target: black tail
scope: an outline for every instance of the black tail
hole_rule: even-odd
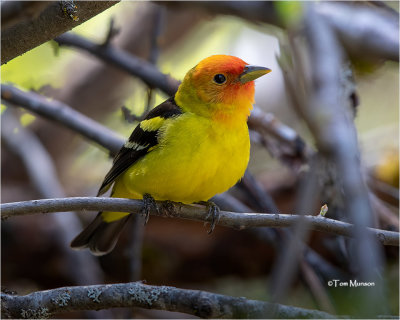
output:
[[[78,249],[89,248],[92,254],[99,256],[107,254],[113,250],[115,246],[123,227],[128,220],[131,215],[130,214],[123,218],[109,223],[105,222],[101,216],[101,212],[100,212],[93,221],[77,236],[75,237],[70,246],[74,249]]]

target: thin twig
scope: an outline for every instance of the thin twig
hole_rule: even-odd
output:
[[[74,197],[70,198],[44,199],[1,204],[1,215],[2,219],[6,219],[15,216],[43,213],[60,212],[78,210],[87,210],[140,213],[142,209],[143,204],[141,200],[137,200],[117,198],[81,197]],[[248,213],[240,213],[221,211],[218,225],[235,228],[240,230],[252,227],[289,227],[303,219],[307,221],[311,229],[318,231],[349,237],[353,237],[354,225],[347,223],[318,216],[303,216],[284,214]],[[208,212],[205,207],[196,205],[187,205],[176,203],[173,211],[167,211],[164,206],[164,202],[159,202],[161,209],[159,213],[155,208],[151,210],[150,214],[166,217],[173,217],[198,221],[211,221],[211,217],[207,216]],[[370,234],[375,236],[383,245],[388,245],[399,246],[399,233],[395,232],[371,228],[366,228]]]
[[[115,21],[113,17],[112,17],[109,22],[108,32],[107,33],[104,41],[101,45],[106,47],[106,46],[110,45],[111,41],[119,34],[120,30],[120,28],[115,27]]]
[[[276,311],[273,317],[286,319],[293,318],[338,318],[322,311],[312,310],[260,301],[217,294],[204,291],[184,289],[166,286],[152,286],[137,282],[126,283],[101,285],[66,287],[36,292],[23,296],[1,293],[2,307],[2,314],[10,318],[46,318],[55,313],[62,312],[84,310],[98,310],[110,308],[135,307],[173,311],[191,314],[203,318],[264,318],[272,307]]]

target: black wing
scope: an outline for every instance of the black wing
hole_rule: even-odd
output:
[[[107,174],[99,190],[98,195],[105,193],[110,187],[116,178],[147,153],[148,153],[150,149],[158,144],[158,129],[151,131],[142,129],[139,123],[132,133],[128,140],[118,153],[114,159],[113,166]],[[150,111],[144,120],[149,120],[158,117],[165,119],[178,116],[183,112],[176,103],[173,97],[172,97]]]

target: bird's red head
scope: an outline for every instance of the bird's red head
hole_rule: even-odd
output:
[[[250,66],[241,59],[233,56],[225,55],[213,55],[201,61],[187,73],[176,95],[175,99],[180,106],[189,111],[210,117],[217,117],[223,119],[248,117],[254,100],[254,82],[253,80],[269,72],[269,69],[261,67]]]

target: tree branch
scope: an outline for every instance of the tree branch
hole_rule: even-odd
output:
[[[255,105],[248,120],[249,128],[261,134],[261,142],[273,156],[281,160],[283,163],[288,165],[292,168],[298,168],[307,162],[312,152],[295,130],[284,124],[271,113],[267,113]],[[273,139],[266,139],[266,137],[271,138]]]
[[[358,56],[387,59],[398,62],[399,58],[399,17],[383,10],[377,10],[368,6],[352,5],[346,3],[320,2],[317,7],[318,15],[330,23],[334,30],[339,35],[342,42],[347,51]],[[196,1],[192,2],[176,1],[166,1],[160,3],[175,8],[190,8],[191,11],[196,7],[207,11],[214,14],[227,14],[240,17],[248,21],[255,23],[266,23],[274,25],[278,27],[285,27],[282,17],[276,9],[274,2],[255,1],[251,2],[243,1]]]
[[[111,153],[116,153],[120,149],[124,142],[124,140],[115,133],[106,127],[87,117],[59,101],[46,99],[44,96],[33,92],[26,92],[10,85],[1,84],[1,99],[14,105],[21,106],[30,111],[61,124],[77,132],[111,151]]]
[[[248,300],[242,297],[233,297],[204,291],[184,289],[166,286],[152,286],[137,282],[101,285],[66,287],[36,292],[23,296],[1,293],[2,308],[2,315],[11,318],[42,318],[51,317],[52,313],[82,310],[97,310],[110,308],[133,307],[139,307],[149,309],[155,309],[180,312],[194,315],[203,318],[262,318],[269,313],[272,308],[275,312],[272,317],[289,319],[294,318],[338,318],[322,311],[312,310],[255,300]]]
[[[332,2],[326,2],[316,7],[316,10],[322,18],[328,22],[336,32],[347,51],[351,54],[360,57],[367,57],[392,60],[398,62],[399,58],[399,16],[382,10],[378,10],[365,6],[344,3]]]
[[[1,54],[1,64],[6,63],[12,59],[46,42],[84,22],[119,2],[120,1],[76,1],[76,13],[77,18],[73,19],[64,12],[62,7],[66,5],[63,1],[54,1],[47,6],[39,15],[34,16],[30,19],[23,20],[17,19],[18,23],[10,25],[9,27],[1,30],[1,43],[2,47]],[[7,19],[12,19],[9,15]]]
[[[386,303],[384,295],[382,282],[376,271],[382,267],[382,248],[376,244],[376,237],[372,237],[370,232],[365,232],[367,226],[371,226],[372,220],[372,212],[368,196],[368,192],[360,168],[360,158],[356,130],[354,126],[352,110],[348,108],[347,98],[342,94],[343,90],[339,72],[342,68],[344,60],[344,55],[336,34],[326,19],[316,12],[318,5],[311,4],[306,6],[306,12],[304,18],[303,34],[297,34],[305,38],[307,47],[301,47],[301,43],[290,37],[295,67],[292,71],[296,81],[290,85],[294,86],[303,85],[305,91],[303,103],[298,104],[299,110],[310,129],[316,141],[319,152],[325,158],[326,170],[330,170],[335,182],[338,192],[335,200],[343,204],[341,210],[354,224],[354,240],[349,248],[349,263],[354,272],[362,279],[376,282],[375,290],[368,295],[356,300],[355,307],[360,310],[360,314],[370,315],[385,309]],[[310,72],[310,77],[305,76],[304,65]]]
[[[72,33],[65,33],[53,39],[60,45],[76,47],[84,50],[92,54],[106,62],[111,64],[121,69],[121,70],[141,79],[150,87],[159,88],[170,96],[173,96],[177,90],[180,82],[171,77],[160,72],[154,65],[147,61],[132,55],[109,44],[108,45],[96,44],[82,37]]]
[[[143,205],[141,200],[137,200],[117,198],[81,197],[75,197],[71,198],[43,199],[1,204],[1,216],[3,220],[14,216],[59,212],[82,210],[105,211],[140,213]],[[354,225],[347,223],[318,216],[303,216],[283,214],[238,213],[225,211],[221,211],[218,225],[229,227],[241,230],[246,228],[255,227],[288,227],[293,225],[304,219],[309,225],[312,230],[324,232],[349,237],[353,237],[354,229]],[[158,202],[160,206],[159,212],[153,208],[149,214],[158,216],[179,218],[207,222],[211,221],[206,208],[198,205],[186,205],[178,203],[167,202]],[[388,245],[399,246],[400,233],[372,228],[366,228],[370,234],[375,236],[383,245]]]

